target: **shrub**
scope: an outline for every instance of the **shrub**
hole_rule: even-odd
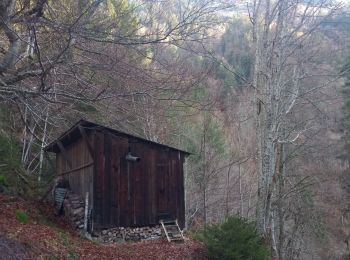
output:
[[[220,224],[207,226],[197,234],[197,238],[203,242],[207,249],[210,259],[220,259],[224,260],[228,259],[237,260],[262,260],[269,259],[270,251],[268,247],[256,231],[255,224],[249,223],[245,220],[238,217],[230,217],[224,222]]]
[[[0,174],[0,186],[4,186],[4,187],[8,186],[7,181],[5,176]]]
[[[27,213],[25,211],[18,209],[16,211],[16,219],[20,222],[24,224],[28,223],[29,218],[28,217]]]
[[[5,176],[0,174],[0,193],[6,191],[7,191],[7,187],[8,187],[7,181]]]

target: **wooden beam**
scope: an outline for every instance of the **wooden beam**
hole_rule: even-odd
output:
[[[91,163],[88,163],[84,165],[77,167],[73,169],[71,169],[67,171],[65,171],[59,174],[58,176],[66,175],[67,174],[77,171],[81,170],[85,168],[87,168],[93,165],[93,162],[89,162]]]
[[[80,125],[78,127],[81,134],[86,144],[90,154],[93,160],[94,160],[94,156],[92,146],[89,141],[88,137],[84,128]]]
[[[69,157],[68,156],[66,151],[62,143],[60,142],[62,141],[58,141],[57,143],[60,150],[63,156],[67,162],[70,170],[71,168],[72,170],[72,163]]]

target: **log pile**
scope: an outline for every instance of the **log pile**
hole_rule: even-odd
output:
[[[149,227],[150,226],[144,227],[139,227],[135,228],[125,227],[127,228],[122,227],[118,227],[105,230],[102,230],[98,235],[97,240],[101,242],[109,243],[114,242],[135,241],[148,240],[160,239],[163,236],[161,228],[158,224],[157,226]]]
[[[78,229],[83,229],[84,225],[84,215],[85,203],[83,199],[78,195],[71,192],[68,192],[64,201],[63,207],[64,211],[64,213],[69,219],[74,227]]]

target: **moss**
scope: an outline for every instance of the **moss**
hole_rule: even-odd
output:
[[[20,222],[24,224],[27,224],[29,220],[29,218],[26,212],[20,209],[17,209],[16,212],[16,219]]]

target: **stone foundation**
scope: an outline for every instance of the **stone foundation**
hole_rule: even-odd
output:
[[[85,203],[83,199],[78,195],[71,192],[68,192],[64,201],[63,207],[64,213],[67,216],[71,223],[74,228],[78,229],[83,229],[84,227],[84,217]]]

